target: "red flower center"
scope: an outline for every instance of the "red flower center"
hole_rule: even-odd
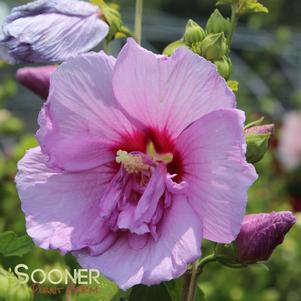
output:
[[[124,135],[122,141],[112,149],[116,154],[118,150],[122,150],[129,153],[134,152],[139,152],[146,153],[148,145],[152,143],[155,149],[156,153],[161,154],[172,154],[172,160],[167,165],[167,170],[171,175],[176,174],[176,177],[173,178],[174,181],[179,183],[182,179],[184,173],[182,159],[180,154],[176,147],[174,140],[170,136],[167,131],[161,131],[151,128],[149,128],[144,131],[138,131],[130,134]]]

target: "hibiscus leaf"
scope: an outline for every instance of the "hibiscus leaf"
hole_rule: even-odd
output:
[[[13,232],[12,231],[8,231],[6,232],[0,233],[0,253],[5,256],[16,256],[20,257],[30,252],[33,246],[33,243],[31,239],[26,235],[19,237]]]
[[[138,285],[132,288],[132,290],[130,296],[129,301],[155,301],[153,300],[160,301],[173,301],[173,300],[170,295],[164,284],[159,284],[161,285],[156,285],[149,287],[142,285]]]
[[[198,284],[196,290],[196,292],[195,301],[205,301],[207,300],[204,293],[201,288],[200,285],[201,284]]]

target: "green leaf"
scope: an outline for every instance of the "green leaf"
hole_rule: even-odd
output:
[[[200,286],[200,282],[197,286],[196,291],[195,301],[205,301],[207,300],[203,291]]]
[[[4,255],[5,256],[16,256],[20,257],[30,252],[33,246],[33,243],[31,239],[26,235],[19,237],[13,232],[12,231],[8,231],[6,232],[0,233],[0,253]]]
[[[269,12],[267,8],[268,7],[266,7],[260,3],[256,2],[254,3],[248,3],[247,7],[246,8],[245,12],[258,13],[267,13]]]
[[[230,5],[234,3],[236,1],[234,0],[219,0],[217,3],[217,5]]]
[[[132,290],[130,296],[129,301],[174,301],[170,295],[169,291],[168,290],[164,284],[159,284],[161,285],[157,285],[149,287],[142,285],[138,285],[132,288]]]

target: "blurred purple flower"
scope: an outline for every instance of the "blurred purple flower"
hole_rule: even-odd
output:
[[[295,223],[296,219],[292,213],[288,211],[281,212],[274,212],[267,214],[256,214],[246,215],[243,221],[240,232],[236,240],[237,252],[238,258],[241,263],[249,264],[268,260],[275,248],[282,243],[286,234]]]
[[[99,18],[100,12],[98,7],[84,1],[72,0],[38,0],[22,6],[14,8],[11,13],[5,20],[3,26],[3,37],[0,41],[0,57],[13,63],[21,62],[26,63],[43,63],[48,62],[63,61],[72,56],[81,53],[89,51],[104,39],[108,32],[108,25]]]
[[[301,128],[301,112],[293,111],[288,113],[284,116],[283,125],[280,132],[279,141],[279,146],[278,150],[279,158],[284,168],[289,171],[296,169],[299,165],[301,161],[301,134],[300,136]]]
[[[58,68],[55,66],[44,66],[40,67],[27,67],[18,69],[16,76],[17,81],[21,83],[24,86],[32,91],[39,96],[44,99],[47,99],[49,93],[50,79],[50,75]]]

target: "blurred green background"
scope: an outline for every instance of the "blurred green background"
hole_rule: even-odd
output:
[[[262,161],[256,165],[260,178],[250,190],[248,212],[269,212],[275,210],[295,210],[298,222],[288,235],[283,245],[278,248],[267,265],[268,269],[260,265],[238,270],[234,270],[215,264],[209,265],[201,276],[200,285],[210,301],[301,301],[301,242],[300,238],[301,218],[298,212],[301,207],[301,173],[297,170],[288,173],[282,168],[277,159],[277,134],[286,111],[301,110],[301,21],[300,17],[301,5],[300,0],[271,0],[262,2],[271,10],[268,15],[257,14],[244,17],[240,22],[234,39],[232,57],[234,68],[232,79],[239,81],[238,106],[247,112],[249,121],[264,115],[267,122],[274,122],[277,126],[271,149]],[[14,81],[16,67],[2,64],[0,70],[0,232],[11,230],[21,235],[25,233],[24,218],[15,188],[14,179],[17,161],[22,157],[27,149],[37,144],[33,134],[37,128],[37,117],[42,101]],[[160,53],[166,45],[182,36],[187,19],[191,18],[203,25],[215,7],[215,0],[145,0],[145,8],[143,35],[143,46]],[[25,263],[33,269],[38,267],[48,269],[52,266],[72,269],[78,266],[71,256],[62,257],[55,251],[45,251],[35,248],[25,257],[0,257],[0,264],[7,269],[19,263]],[[133,27],[134,0],[118,0],[124,19],[128,26]],[[0,22],[13,6],[26,1],[0,1]],[[77,297],[63,296],[37,296],[35,300],[77,300]],[[116,54],[124,41],[114,41],[113,50]],[[205,242],[204,253],[210,252],[212,244]],[[227,9],[221,9],[226,16],[230,13]],[[92,295],[85,300],[94,300]],[[117,290],[113,286],[112,295]],[[102,296],[99,300],[106,300]]]

